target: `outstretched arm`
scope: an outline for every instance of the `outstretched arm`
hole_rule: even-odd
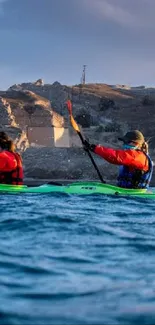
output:
[[[139,169],[144,170],[148,170],[148,163],[145,161],[147,160],[145,155],[141,152],[135,151],[130,149],[124,150],[117,150],[110,148],[105,147],[97,145],[98,146],[95,146],[93,151],[100,156],[110,163],[117,165],[121,165],[128,166]]]

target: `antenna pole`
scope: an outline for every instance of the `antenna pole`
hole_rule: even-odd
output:
[[[81,81],[82,85],[85,85],[86,77],[86,65],[83,65],[83,69],[82,78],[82,83]]]

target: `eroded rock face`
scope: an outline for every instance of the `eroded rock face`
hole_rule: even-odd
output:
[[[7,133],[11,138],[14,142],[16,146],[18,152],[22,153],[21,154],[28,148],[29,148],[29,144],[26,132],[17,127],[0,125],[0,131],[3,131]]]
[[[18,102],[22,102],[36,104],[40,105],[39,104],[44,106],[44,108],[49,109],[51,106],[49,100],[40,96],[29,90],[25,89],[19,89],[15,90],[10,88],[3,96],[3,98],[10,99],[18,100]]]
[[[34,85],[39,86],[44,86],[44,82],[43,79],[38,79],[35,83],[34,81]]]
[[[22,87],[20,85],[16,84],[12,85],[11,87],[9,87],[7,91],[9,92],[10,91],[16,90],[14,91],[22,90]]]
[[[11,107],[9,103],[4,98],[0,97],[0,120],[2,124],[3,122],[3,125],[17,126],[16,123],[14,114],[12,112]]]
[[[3,131],[7,133],[14,141],[16,145],[18,151],[22,152],[26,150],[29,146],[29,142],[28,141],[26,132],[17,126],[16,119],[16,118],[9,102],[5,98],[1,97],[0,98],[0,131]]]
[[[16,90],[11,88],[3,95],[3,99],[1,96],[2,106],[5,102],[5,109],[3,110],[3,124],[15,125],[24,129],[28,126],[48,126],[63,127],[65,124],[65,118],[59,114],[54,111],[51,106],[51,102],[49,100],[38,95],[29,90],[21,89]],[[4,121],[4,119],[8,117],[9,120]],[[6,111],[6,117],[4,115]],[[12,117],[11,116],[12,113]],[[12,122],[11,119],[12,118]]]
[[[20,151],[21,155],[24,151],[28,149],[30,145],[28,140],[27,133],[26,131],[21,130],[20,134],[19,131],[17,135],[17,136],[14,141],[16,145],[16,147],[19,153]]]

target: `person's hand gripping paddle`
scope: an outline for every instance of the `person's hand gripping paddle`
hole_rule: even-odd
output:
[[[67,102],[67,106],[70,118],[70,121],[73,128],[77,133],[83,145],[84,145],[85,141],[78,125],[73,116],[72,109],[72,105],[71,100],[68,100]],[[91,154],[89,150],[88,149],[86,150],[91,161],[98,175],[100,180],[102,183],[106,183],[103,179],[101,174]]]

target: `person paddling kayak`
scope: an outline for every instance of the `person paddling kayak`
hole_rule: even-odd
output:
[[[23,171],[22,162],[21,158],[19,154],[15,152],[15,146],[13,142],[5,132],[0,132],[0,184],[20,185],[24,184],[23,183]]]
[[[123,137],[118,138],[118,140],[123,141],[123,149],[117,149],[109,148],[99,145],[90,144],[86,139],[83,144],[85,150],[87,151],[89,150],[100,156],[110,163],[116,165],[120,165],[118,178],[117,181],[117,186],[124,188],[141,189],[148,188],[152,177],[153,169],[153,163],[148,153],[148,145],[144,138],[143,134],[137,130],[127,132]]]

